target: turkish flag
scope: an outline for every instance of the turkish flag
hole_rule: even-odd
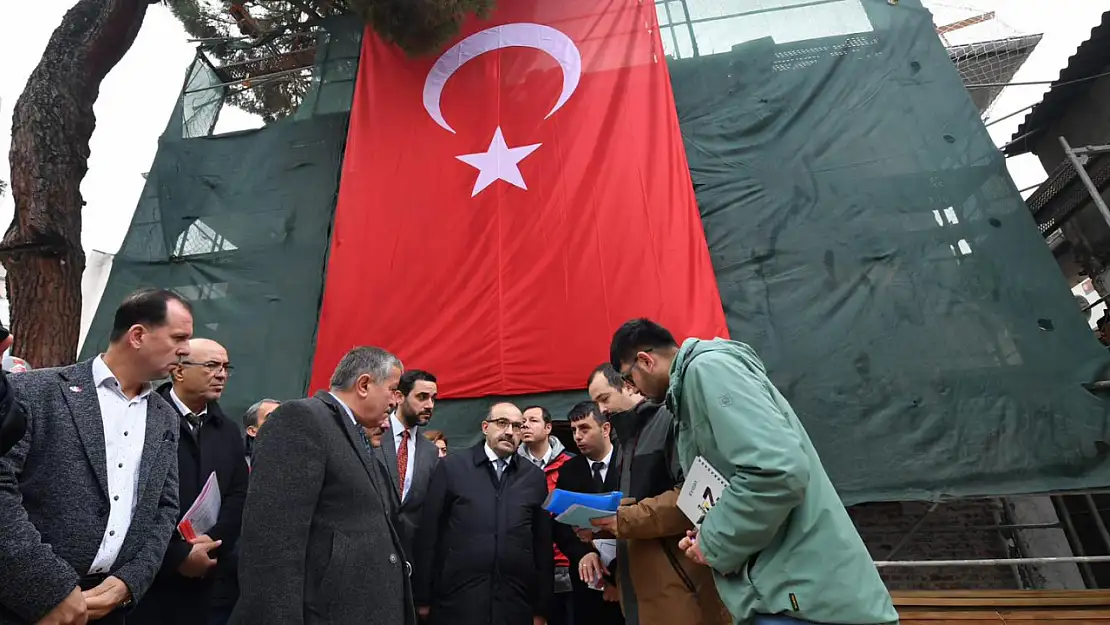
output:
[[[318,332],[312,388],[323,388],[340,357],[354,345],[377,345],[400,355],[407,368],[424,368],[438,376],[441,397],[508,395],[583,388],[593,366],[606,361],[612,332],[629,317],[648,316],[670,328],[677,338],[727,336],[725,319],[692,188],[652,2],[636,0],[500,0],[491,20],[470,20],[442,53],[415,59],[366,31],[342,176]]]

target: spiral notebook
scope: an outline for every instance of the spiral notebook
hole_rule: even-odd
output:
[[[727,481],[703,456],[697,456],[688,472],[677,502],[679,508],[696,526],[700,526],[709,510],[713,507],[727,485]]]

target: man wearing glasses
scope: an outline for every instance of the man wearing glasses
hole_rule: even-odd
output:
[[[482,424],[483,440],[472,449],[448,455],[439,462],[430,481],[415,545],[417,560],[414,570],[414,595],[419,617],[431,625],[546,625],[553,590],[552,519],[542,506],[548,494],[543,471],[516,454],[524,420],[520,409],[509,402],[494,404]]]
[[[190,355],[173,368],[170,381],[157,390],[179,414],[178,452],[180,507],[178,521],[196,499],[210,475],[215,472],[221,495],[221,506],[217,524],[205,534],[188,543],[176,530],[172,535],[160,571],[148,593],[127,620],[132,625],[160,625],[209,623],[218,570],[234,564],[222,556],[232,552],[239,535],[248,479],[244,444],[237,425],[224,415],[218,403],[232,370],[226,349],[214,340],[195,338],[190,341]]]
[[[797,415],[768,377],[764,364],[749,345],[723,339],[686,339],[680,347],[671,332],[647,318],[626,321],[614,334],[610,349],[611,365],[647,398],[665,402],[677,422],[677,449],[682,467],[689,467],[702,456],[727,482],[698,527],[688,532],[679,545],[689,560],[712,569],[720,596],[736,621],[758,625],[798,625],[805,623],[881,624],[899,621],[890,596]]]

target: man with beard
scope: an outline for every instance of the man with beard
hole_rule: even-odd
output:
[[[608,536],[618,538],[616,579],[626,623],[630,625],[671,625],[675,623],[694,625],[724,625],[733,622],[722,604],[713,583],[711,572],[687,560],[677,544],[693,526],[677,506],[678,489],[683,477],[676,458],[672,416],[658,403],[648,401],[634,388],[624,383],[616,369],[606,363],[596,368],[587,381],[589,395],[610,419],[621,445],[620,490],[626,497],[616,515],[595,521]],[[586,540],[595,538],[587,529],[579,534]]]
[[[850,623],[862,625],[898,622],[898,614],[866,548],[827,475],[801,421],[769,378],[761,360],[748,345],[719,338],[711,340],[687,339],[680,348],[669,330],[643,317],[625,323],[613,334],[609,362],[625,381],[653,400],[665,401],[677,424],[677,448],[681,466],[688,467],[700,456],[728,481],[696,531],[690,530],[680,543],[687,559],[712,570],[721,597],[737,622],[772,625],[782,623]]]
[[[416,529],[420,521],[425,494],[434,469],[439,460],[439,454],[436,445],[418,433],[418,428],[427,424],[432,417],[438,394],[436,377],[427,371],[413,369],[405,372],[400,378],[398,385],[399,403],[389,420],[389,425],[382,433],[382,441],[377,450],[385,464],[400,503],[396,515],[397,525],[406,553],[411,560]]]
[[[127,618],[134,625],[189,625],[207,622],[212,608],[217,568],[225,575],[234,563],[224,558],[235,548],[240,530],[243,505],[247,490],[247,468],[243,441],[235,424],[223,414],[218,402],[223,392],[232,368],[225,348],[214,340],[198,338],[190,340],[190,357],[173,368],[170,381],[156,391],[177,410],[180,420],[178,446],[180,518],[201,492],[210,475],[215,472],[221,496],[221,505],[216,525],[193,541],[185,541],[177,531],[172,535],[158,576],[144,599]]]
[[[417,562],[414,571],[414,592],[418,614],[432,625],[546,625],[553,587],[552,516],[542,507],[547,495],[544,472],[515,453],[524,419],[520,410],[510,402],[494,404],[482,424],[484,440],[475,447],[448,455],[438,464],[431,479],[416,542]]]

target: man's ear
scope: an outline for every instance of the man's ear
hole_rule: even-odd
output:
[[[180,364],[172,364],[169,373],[172,381],[177,382],[182,381],[184,372],[184,367]]]
[[[257,436],[258,428],[252,425],[246,428],[247,435],[253,438]]]

